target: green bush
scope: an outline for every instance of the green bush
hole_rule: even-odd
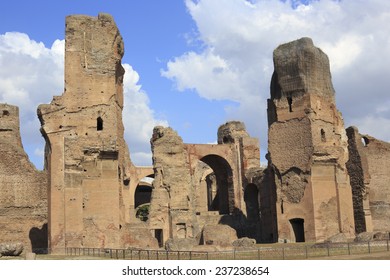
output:
[[[150,204],[146,204],[139,206],[136,213],[136,217],[142,221],[145,222],[148,220]]]

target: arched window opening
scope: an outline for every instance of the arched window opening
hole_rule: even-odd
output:
[[[287,99],[289,107],[289,112],[293,112],[292,107],[292,97],[287,97]]]
[[[364,147],[367,147],[370,141],[369,140],[367,137],[362,137],[362,142]]]
[[[151,200],[152,188],[151,186],[143,185],[138,185],[135,192],[134,196],[134,207],[136,208],[141,205],[148,203],[150,203]]]
[[[3,110],[2,115],[5,116],[9,116],[9,111],[7,110]]]
[[[294,218],[296,219],[291,219],[290,222],[295,238],[295,242],[305,242],[304,223],[304,219],[298,218]]]
[[[321,140],[322,142],[326,142],[326,137],[325,132],[322,128],[321,131]]]
[[[97,131],[102,131],[103,129],[103,119],[100,117],[98,117],[97,120]]]
[[[141,179],[135,190],[134,197],[134,209],[136,209],[136,218],[137,218],[145,223],[148,219],[149,215],[149,211],[151,199],[152,191],[152,184],[154,179],[150,177],[143,177],[145,178]]]

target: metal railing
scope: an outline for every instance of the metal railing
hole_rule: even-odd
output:
[[[65,251],[67,256],[87,256],[105,259],[142,260],[275,260],[312,259],[326,257],[351,255],[368,254],[389,251],[389,240],[383,240],[381,241],[358,242],[348,243],[328,243],[312,245],[302,245],[270,246],[259,247],[255,249],[246,249],[248,250],[237,249],[222,251],[177,251],[155,250],[127,249],[93,248],[72,248],[68,247]]]

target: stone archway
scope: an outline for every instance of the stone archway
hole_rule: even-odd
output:
[[[152,189],[153,175],[149,175],[140,180],[140,181],[135,190],[134,195],[134,202],[135,216],[142,221],[147,221],[149,212],[149,208],[151,200],[152,193]]]
[[[233,177],[232,168],[226,160],[220,156],[212,154],[200,158],[200,160],[209,166],[213,171],[215,177],[216,185],[216,194],[211,196],[211,199],[208,200],[208,207],[209,211],[217,211],[221,214],[231,214],[234,209],[234,194]]]

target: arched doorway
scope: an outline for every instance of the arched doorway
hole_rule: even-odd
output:
[[[259,220],[259,202],[258,195],[259,195],[257,186],[256,185],[251,183],[246,186],[244,194],[244,199],[246,206],[247,215],[247,219],[251,221],[255,221]]]
[[[146,221],[148,220],[149,208],[151,199],[152,191],[153,175],[150,175],[146,177],[142,178],[136,188],[134,195],[134,207],[136,215],[136,218],[140,219],[142,221]]]
[[[304,219],[299,218],[295,218],[290,220],[290,223],[292,227],[295,238],[295,242],[305,242],[304,223]]]
[[[208,155],[201,158],[200,160],[211,168],[213,172],[209,174],[206,178],[208,199],[208,211],[219,211],[219,214],[229,214],[233,212],[234,208],[234,192],[232,170],[228,162],[223,158],[217,155]]]

